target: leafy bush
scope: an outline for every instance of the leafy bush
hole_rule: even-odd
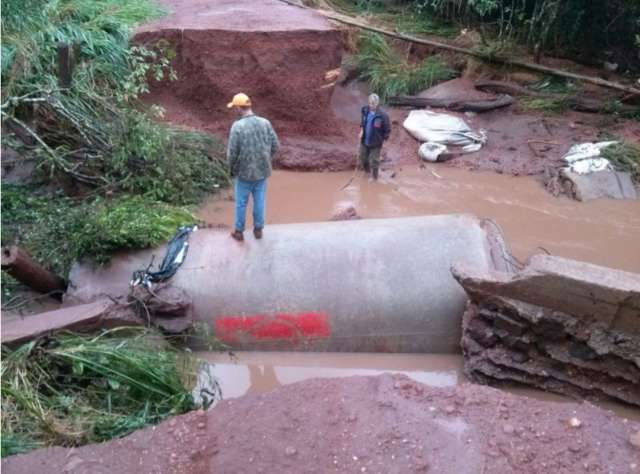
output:
[[[636,0],[617,0],[605,2],[586,2],[582,0],[412,0],[406,3],[413,4],[417,11],[426,10],[445,21],[492,30],[502,39],[510,38],[532,47],[538,47],[542,50],[559,52],[592,62],[596,60],[612,60],[611,54],[615,52],[615,58],[631,69],[640,67],[635,40],[640,31],[640,3]]]
[[[113,252],[126,249],[139,249],[157,246],[168,240],[180,226],[195,223],[195,217],[185,209],[140,196],[124,196],[108,200],[100,198],[78,202],[63,196],[31,196],[28,188],[3,185],[2,194],[2,244],[18,243],[31,253],[36,259],[52,270],[65,276],[75,260],[86,258],[99,263],[107,262]]]
[[[129,45],[129,27],[142,20],[159,15],[157,7],[149,0],[30,0],[26,8],[18,0],[3,0],[2,38],[3,56],[2,119],[10,133],[3,134],[3,144],[37,159],[41,168],[54,178],[59,172],[100,191],[124,191],[148,194],[155,198],[180,204],[197,201],[204,194],[229,183],[220,147],[208,135],[172,128],[154,121],[161,109],[145,110],[137,98],[148,90],[148,79],[169,80],[174,78],[167,56],[170,49],[166,44],[158,44],[154,51]],[[56,45],[65,41],[76,52],[72,86],[64,90],[57,84]]]
[[[413,94],[454,76],[454,72],[447,67],[439,57],[431,56],[421,63],[411,64],[396,54],[385,38],[378,34],[367,33],[360,36],[357,55],[355,57],[355,64],[361,78],[368,81],[372,90],[376,91],[383,100],[391,96]]]
[[[2,456],[9,455],[43,445],[75,446],[120,437],[140,428],[157,423],[170,416],[180,414],[197,408],[185,382],[193,380],[195,364],[192,358],[166,345],[154,331],[141,328],[116,328],[94,336],[63,333],[46,340],[31,341],[13,350],[3,347],[1,364],[2,408]]]

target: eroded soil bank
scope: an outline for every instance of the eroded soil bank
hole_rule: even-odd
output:
[[[345,162],[350,166],[353,146],[345,146],[346,135],[329,107],[335,81],[342,59],[342,35],[322,17],[313,11],[293,7],[277,0],[244,1],[160,0],[169,13],[165,18],[143,25],[136,33],[134,41],[147,47],[164,50],[171,58],[171,64],[178,77],[177,81],[152,84],[151,93],[145,98],[146,102],[160,105],[166,109],[165,119],[173,123],[205,130],[224,138],[237,115],[225,107],[235,93],[246,92],[251,98],[256,112],[272,120],[283,144],[278,159],[293,166],[313,157],[313,169],[345,169]]]
[[[270,392],[222,402],[208,412],[194,412],[171,419],[156,427],[137,432],[123,439],[75,449],[53,448],[7,458],[1,463],[5,473],[42,472],[106,473],[123,472],[184,473],[243,472],[325,473],[330,472],[364,473],[453,472],[461,474],[493,472],[524,473],[632,472],[638,468],[639,447],[634,446],[640,423],[619,418],[590,404],[559,404],[522,398],[490,388],[467,385],[450,388],[431,388],[401,376],[382,375],[377,377],[353,377],[338,379],[316,379],[279,388]]]
[[[300,173],[276,171],[269,182],[267,201],[267,224],[324,221],[346,207],[353,206],[361,217],[370,218],[434,214],[467,213],[494,219],[503,229],[508,244],[515,256],[522,260],[542,247],[552,254],[634,272],[640,272],[640,201],[623,201],[599,200],[583,203],[551,196],[534,178],[505,176],[492,173],[472,172],[430,164],[421,166],[415,164],[389,168],[384,171],[380,182],[370,182],[360,172],[344,191],[354,172],[330,173]],[[233,225],[232,193],[226,192],[209,201],[200,211],[199,216],[212,225]]]

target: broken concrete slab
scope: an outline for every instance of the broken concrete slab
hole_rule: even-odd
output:
[[[630,173],[607,170],[594,172],[587,174],[579,174],[564,168],[560,170],[560,174],[564,189],[578,201],[586,201],[603,198],[622,199],[637,199],[637,192],[632,180]]]
[[[458,266],[451,270],[471,298],[463,319],[463,334],[462,343],[465,373],[472,379],[484,383],[522,383],[581,398],[610,398],[640,406],[640,275],[549,256],[535,256],[525,268],[513,274],[498,272],[482,272]]]
[[[101,299],[91,303],[58,309],[26,317],[22,319],[6,322],[2,325],[1,344],[13,344],[32,340],[60,330],[88,331],[97,329],[121,326],[141,325],[142,321],[130,310],[125,310],[109,299]]]
[[[494,295],[517,300],[546,308],[571,314],[576,317],[593,318],[613,329],[635,330],[640,333],[640,275],[558,257],[543,255],[535,255],[530,260],[525,269],[515,274],[480,271],[474,268],[459,266],[452,268],[453,275],[467,291],[473,295]]]
[[[168,334],[181,334],[193,327],[194,320],[191,300],[182,289],[166,284],[161,284],[150,290],[139,286],[127,296],[119,299],[103,297],[98,297],[95,301],[62,308],[3,323],[1,339],[2,344],[14,344],[36,339],[61,330],[70,330],[80,332],[90,332],[95,330],[126,326],[139,326],[144,325],[156,327]]]

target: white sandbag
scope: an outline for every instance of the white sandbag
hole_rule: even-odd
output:
[[[455,116],[424,110],[415,110],[410,112],[403,124],[404,127],[413,137],[422,142],[433,142],[447,145],[464,146],[480,144],[481,147],[486,141],[486,133],[483,131],[475,132],[467,125],[465,121]],[[478,147],[473,147],[469,151],[477,151]]]
[[[597,142],[595,143],[589,142],[573,145],[563,157],[569,166],[565,168],[575,173],[583,175],[599,171],[610,170],[614,170],[608,159],[601,157],[601,150],[606,147],[618,143],[615,141],[609,141],[605,142]]]
[[[617,141],[607,141],[605,142],[594,142],[596,143],[589,142],[572,145],[567,153],[562,157],[566,162],[570,164],[577,161],[592,158],[596,158],[601,156],[601,150],[606,147],[618,143]]]
[[[439,156],[440,156],[448,151],[446,145],[430,142],[426,142],[419,147],[418,154],[421,159],[427,161],[434,162],[438,161]]]

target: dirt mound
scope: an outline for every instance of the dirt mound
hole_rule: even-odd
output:
[[[332,122],[327,120],[329,103],[332,90],[324,77],[328,71],[339,67],[341,55],[340,37],[332,30],[300,31],[253,32],[218,30],[172,30],[145,31],[136,35],[136,42],[152,47],[160,42],[167,42],[176,52],[172,64],[178,76],[178,81],[155,84],[149,99],[162,105],[166,96],[176,97],[184,103],[196,105],[201,114],[205,114],[212,118],[235,118],[227,109],[226,105],[235,93],[242,91],[248,94],[263,114],[273,121],[286,124],[286,130],[311,136],[328,133],[334,128]]]
[[[590,404],[558,403],[533,400],[474,385],[465,385],[447,389],[426,387],[403,376],[384,375],[379,377],[355,377],[336,379],[317,379],[286,386],[265,394],[248,396],[223,402],[208,412],[196,412],[173,418],[156,427],[137,432],[123,439],[74,449],[52,448],[3,459],[2,468],[6,474],[27,472],[120,473],[154,472],[159,473],[246,473],[275,472],[288,473],[363,472],[370,473],[447,472],[460,474],[485,472],[514,473],[584,473],[630,472],[637,468],[639,449],[636,445],[640,424],[619,418]]]
[[[285,145],[279,164],[287,169],[345,169],[344,154],[337,145],[329,149],[322,145],[306,145],[319,137],[331,136],[334,143],[339,144],[344,141],[344,137],[329,108],[335,76],[330,73],[341,67],[342,41],[340,33],[318,14],[273,0],[247,1],[164,0],[170,13],[167,17],[143,26],[136,32],[135,41],[150,48],[163,49],[172,59],[171,63],[179,78],[175,82],[154,83],[145,101],[165,106],[168,120],[206,130],[224,137],[236,115],[225,107],[235,93],[243,91],[253,99],[255,112],[271,120]],[[300,146],[290,140],[296,137],[305,137],[305,143]]]

